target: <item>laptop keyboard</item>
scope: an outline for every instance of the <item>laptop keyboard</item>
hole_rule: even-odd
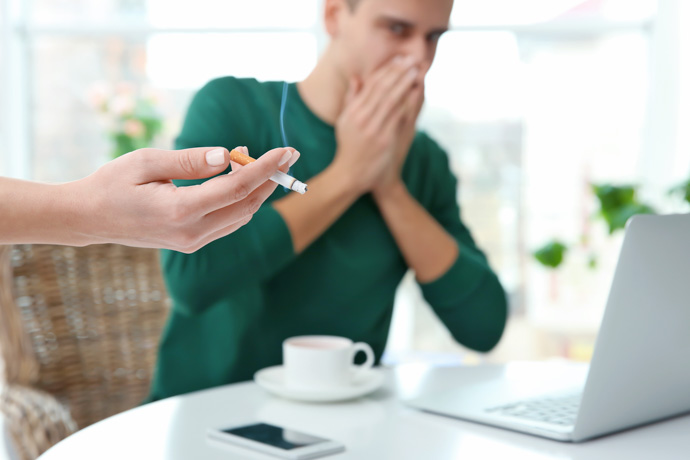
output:
[[[581,398],[581,394],[559,397],[552,397],[526,400],[486,409],[487,412],[502,415],[565,426],[574,425],[576,418]]]

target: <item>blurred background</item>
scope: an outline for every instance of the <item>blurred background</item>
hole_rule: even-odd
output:
[[[494,352],[481,356],[456,345],[425,303],[410,275],[400,287],[386,358],[387,363],[426,361],[448,363],[557,358],[589,360],[622,238],[621,219],[637,212],[688,212],[690,203],[690,4],[681,0],[456,0],[449,32],[441,39],[436,60],[427,80],[427,99],[420,123],[448,151],[453,169],[460,180],[458,193],[464,219],[496,268],[510,296],[511,319],[504,339]],[[69,181],[88,175],[112,157],[145,145],[171,149],[193,93],[210,79],[226,75],[272,80],[299,80],[308,75],[328,41],[321,24],[322,0],[194,0],[0,0],[0,175],[54,182]]]

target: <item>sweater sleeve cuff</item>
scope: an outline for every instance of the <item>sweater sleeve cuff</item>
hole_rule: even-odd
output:
[[[489,271],[485,258],[480,253],[461,245],[459,256],[449,270],[439,278],[429,283],[420,284],[423,295],[429,304],[436,308],[453,307],[467,298],[478,288]]]
[[[264,229],[264,231],[256,232],[252,232],[249,237],[249,242],[255,247],[256,253],[260,255],[258,262],[262,264],[261,268],[261,272],[265,274],[275,273],[291,261],[295,256],[291,234],[282,216],[270,205],[265,205],[260,211],[255,214],[252,220],[252,228]]]

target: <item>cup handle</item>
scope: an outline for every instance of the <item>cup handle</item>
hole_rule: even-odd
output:
[[[373,367],[374,361],[374,353],[371,347],[366,343],[362,342],[353,343],[351,358],[353,374],[353,377],[358,377],[363,372]],[[354,360],[356,356],[360,351],[366,353],[366,360],[364,364],[358,365],[354,365]]]

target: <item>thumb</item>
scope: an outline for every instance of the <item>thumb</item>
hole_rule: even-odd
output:
[[[418,87],[414,88],[408,97],[407,106],[407,110],[409,119],[414,123],[419,116],[422,108],[425,101],[425,96],[424,85],[419,85]]]
[[[182,179],[186,180],[207,178],[221,173],[230,165],[230,155],[226,148],[215,147],[204,147],[180,150],[143,149],[131,153],[122,158],[131,157],[131,161],[136,163],[132,167],[137,169],[136,174],[142,183],[163,180]]]
[[[357,78],[353,76],[350,78],[345,100],[345,104],[347,105],[351,104],[354,99],[358,94],[361,88],[359,87],[361,86]]]

